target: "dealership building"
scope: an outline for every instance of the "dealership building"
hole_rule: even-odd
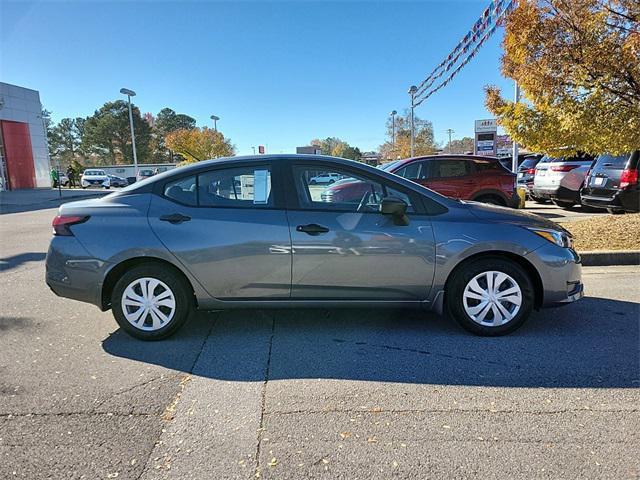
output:
[[[25,189],[51,186],[50,171],[50,162],[46,136],[42,114],[42,107],[38,91],[5,83],[0,83],[0,185],[7,190]]]

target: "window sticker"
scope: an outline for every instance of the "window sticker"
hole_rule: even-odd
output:
[[[253,191],[254,195],[253,204],[268,204],[269,188],[269,170],[254,170],[254,179]]]

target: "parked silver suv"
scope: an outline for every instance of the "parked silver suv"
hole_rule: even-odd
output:
[[[567,209],[580,204],[580,190],[583,186],[588,171],[594,159],[591,155],[581,154],[574,156],[552,158],[554,157],[544,156],[536,166],[532,194],[536,198],[549,200],[561,207]]]
[[[154,176],[103,198],[64,204],[53,222],[54,233],[46,259],[46,281],[56,294],[94,304],[104,310],[111,308],[120,327],[137,338],[151,340],[166,337],[179,329],[193,308],[214,310],[243,307],[333,307],[363,305],[371,308],[414,307],[441,312],[447,311],[466,329],[480,335],[503,335],[520,327],[535,307],[569,303],[583,297],[580,258],[572,248],[570,235],[562,227],[541,217],[506,208],[447,198],[402,177],[356,162],[330,157],[305,155],[275,156],[262,155],[201,162]],[[309,184],[318,170],[364,185],[360,198],[321,195],[328,186]]]

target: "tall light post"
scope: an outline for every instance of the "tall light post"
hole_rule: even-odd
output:
[[[211,115],[210,119],[211,118],[213,120],[214,124],[214,129],[217,133],[217,121],[221,118],[215,115]]]
[[[414,157],[415,132],[415,122],[414,118],[415,100],[415,95],[417,91],[417,87],[413,84],[408,91],[411,97],[411,126],[410,124],[411,132],[410,157]]]
[[[128,106],[130,126],[132,139],[132,145],[134,164],[134,168],[136,179],[138,175],[138,167],[134,128],[133,117],[132,112],[131,97],[137,95],[134,91],[125,88],[121,88],[120,91],[121,94],[127,95],[128,101]]]
[[[518,166],[518,161],[519,147],[517,142],[513,139],[512,160],[512,172],[517,174]],[[517,81],[515,81],[514,90],[514,101],[517,105],[520,99],[520,89]]]
[[[395,154],[395,116],[398,112],[395,110],[391,110],[390,114],[392,121],[392,150]]]

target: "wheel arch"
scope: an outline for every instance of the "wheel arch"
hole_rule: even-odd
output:
[[[499,250],[490,250],[476,253],[465,258],[458,263],[451,271],[447,277],[444,288],[444,294],[441,301],[446,302],[446,297],[450,282],[454,275],[465,266],[477,260],[491,258],[507,259],[512,261],[522,267],[528,275],[532,282],[534,289],[534,308],[538,309],[542,306],[544,298],[544,291],[541,277],[536,267],[523,256],[511,252]]]
[[[111,298],[114,286],[123,273],[132,268],[142,265],[146,265],[153,264],[160,265],[177,273],[184,281],[194,295],[194,303],[197,309],[197,299],[194,287],[191,281],[183,271],[167,260],[157,257],[132,257],[118,263],[110,269],[106,276],[102,285],[101,294],[101,308],[104,312],[110,308]]]
[[[471,199],[473,201],[477,201],[483,197],[493,197],[497,198],[502,202],[504,206],[509,206],[509,200],[504,193],[498,190],[490,189],[484,189],[474,193]]]

